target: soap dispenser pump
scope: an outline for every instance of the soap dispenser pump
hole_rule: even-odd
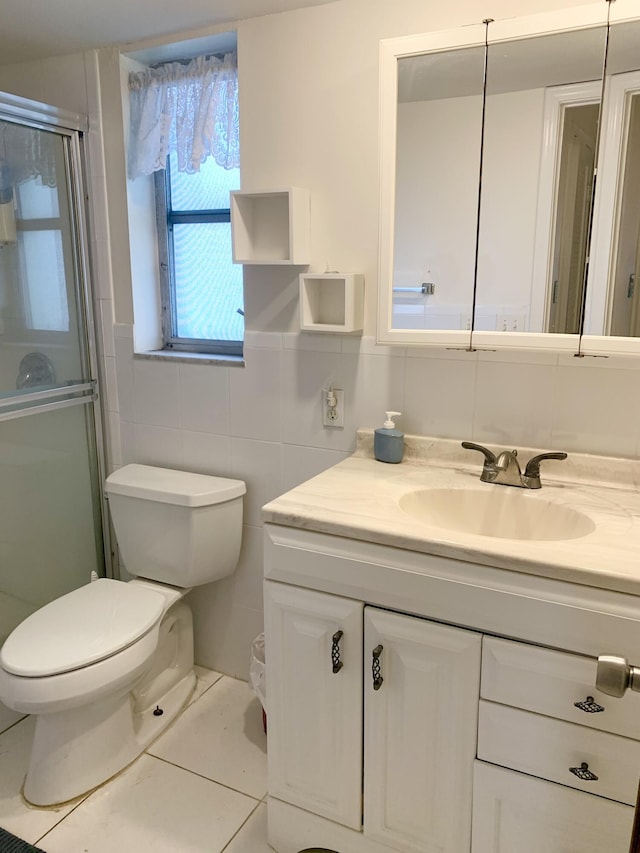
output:
[[[396,428],[395,422],[391,418],[401,416],[400,412],[387,411],[386,413],[386,420],[382,428],[376,429],[374,433],[374,455],[377,461],[389,463],[401,463],[404,452],[404,435],[402,431]]]

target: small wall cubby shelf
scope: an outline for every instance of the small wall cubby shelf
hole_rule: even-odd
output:
[[[310,261],[310,193],[306,189],[291,187],[284,189],[257,191],[234,191],[230,192],[233,262],[245,264],[283,264],[307,266]]]
[[[299,276],[300,295],[300,326],[302,331],[315,331],[329,333],[354,333],[363,331],[364,301],[364,275],[355,273],[327,273],[315,274],[310,273]]]

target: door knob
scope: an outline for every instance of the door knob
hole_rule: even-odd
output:
[[[606,655],[598,657],[596,677],[596,688],[602,692],[617,697],[622,697],[628,688],[635,691],[640,692],[640,667],[630,666],[624,657],[610,656]]]

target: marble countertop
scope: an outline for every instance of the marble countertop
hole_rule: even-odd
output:
[[[482,455],[461,448],[459,441],[412,436],[405,436],[405,458],[401,464],[382,464],[373,458],[373,431],[360,429],[354,455],[265,505],[261,513],[265,522],[331,534],[526,573],[640,595],[640,461],[570,453],[568,460],[544,462],[541,467],[542,489],[533,491],[481,483]],[[575,539],[547,541],[500,538],[454,531],[425,523],[407,514],[400,506],[401,497],[417,490],[444,488],[508,490],[536,501],[542,499],[576,509],[594,521],[594,531]],[[522,465],[540,449],[517,448]],[[506,449],[489,446],[495,452]]]

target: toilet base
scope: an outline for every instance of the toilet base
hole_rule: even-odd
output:
[[[196,681],[195,673],[191,670],[162,697],[159,703],[163,715],[154,715],[152,706],[137,714],[133,712],[131,693],[106,697],[93,704],[62,712],[37,716],[30,762],[23,793],[26,800],[36,806],[56,805],[76,798],[91,791],[115,775],[138,757],[144,750],[180,713],[193,693]]]

